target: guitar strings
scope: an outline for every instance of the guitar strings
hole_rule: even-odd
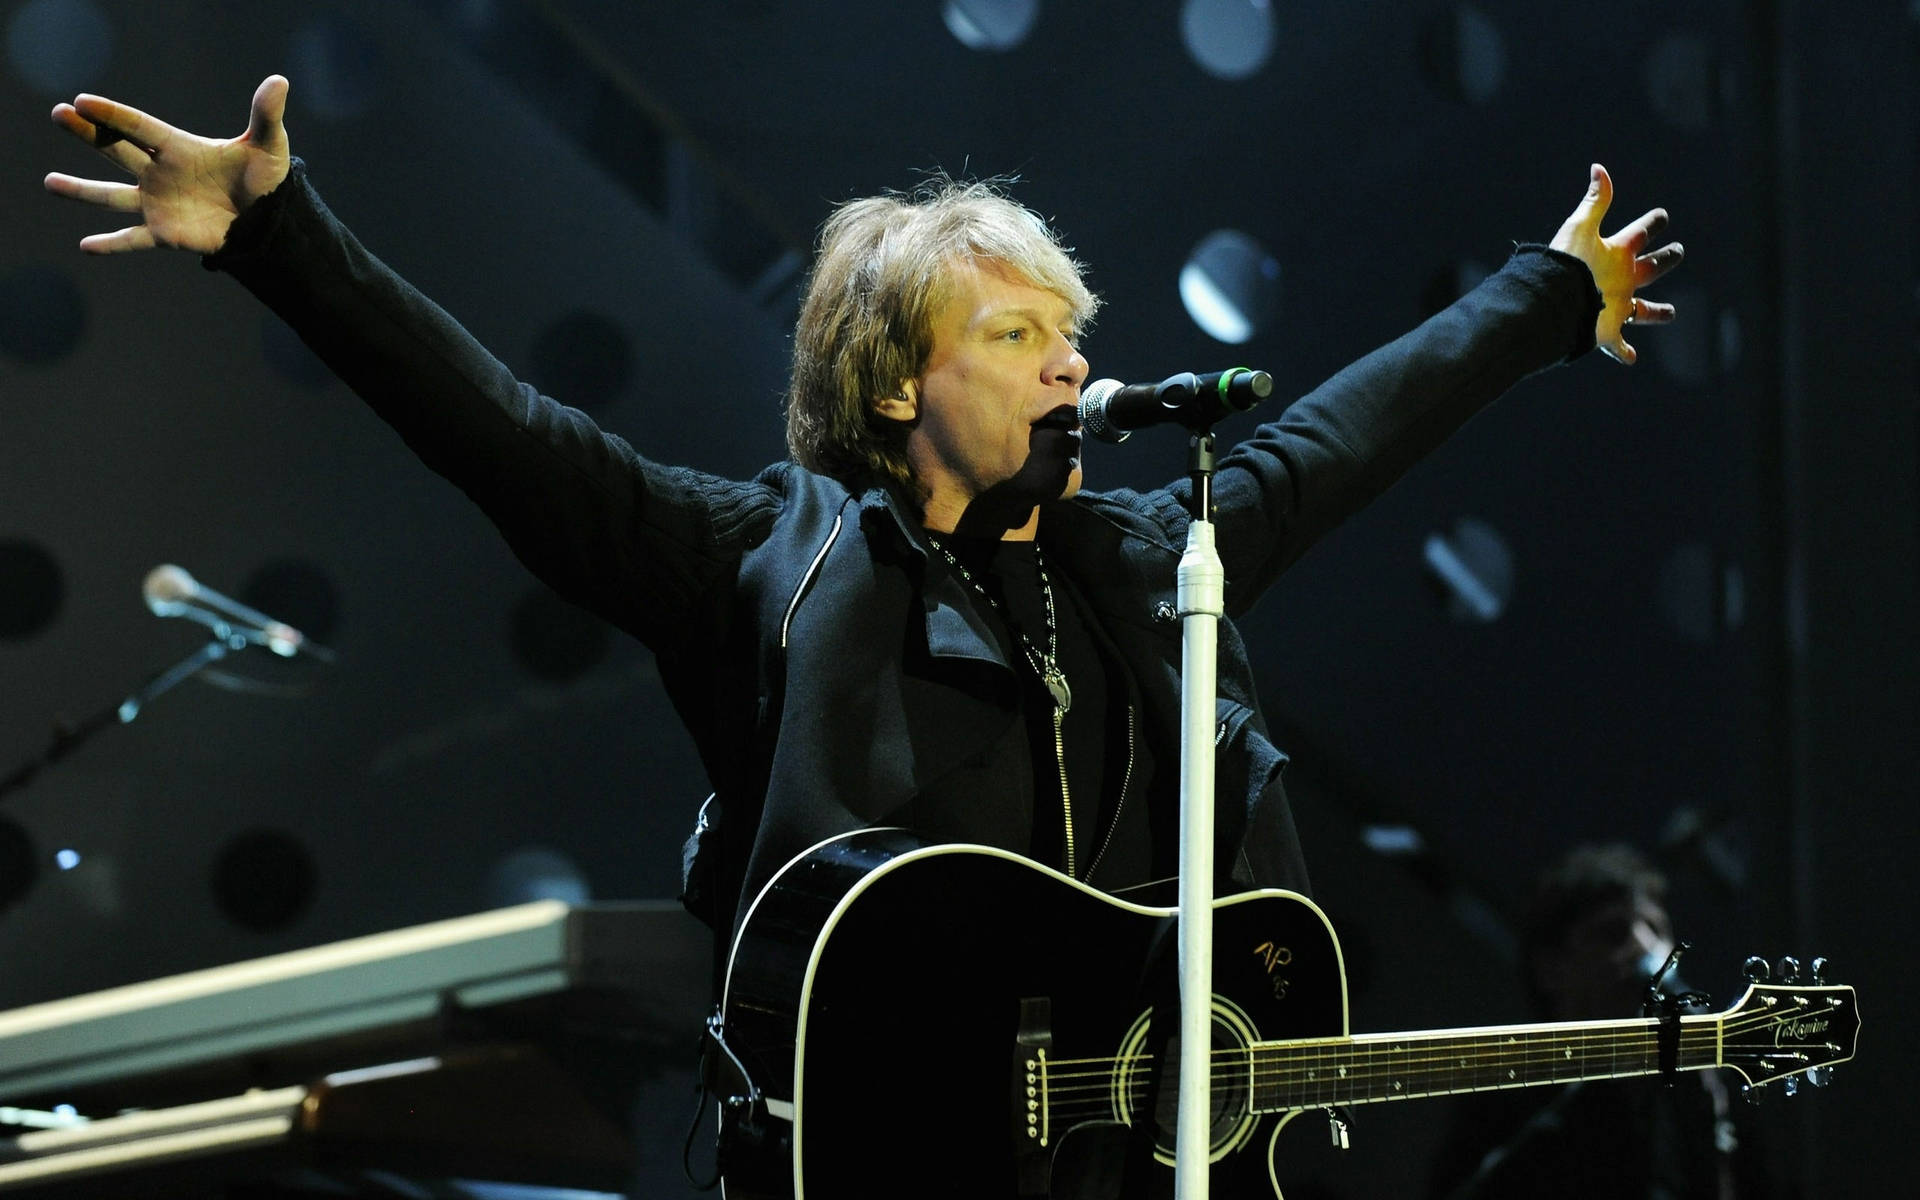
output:
[[[1363,1103],[1571,1082],[1573,1078],[1604,1078],[1608,1075],[1587,1070],[1567,1079],[1550,1073],[1542,1078],[1518,1078],[1443,1088],[1425,1086],[1397,1095],[1382,1093],[1362,1096],[1353,1085],[1372,1081],[1368,1072],[1350,1073],[1345,1079],[1303,1081],[1321,1092],[1332,1089],[1329,1095],[1287,1097],[1270,1095],[1261,1112],[1302,1111],[1332,1103]],[[1120,1085],[1117,1073],[1092,1086],[1049,1088],[1050,1118],[1066,1121],[1115,1118]],[[1235,1061],[1227,1072],[1215,1071],[1233,1083],[1236,1089],[1250,1093],[1247,1112],[1226,1114],[1233,1122],[1254,1114],[1250,1099],[1258,1097],[1265,1084],[1257,1068],[1250,1077],[1241,1061]],[[1126,1078],[1127,1104],[1136,1114],[1150,1095],[1152,1080],[1137,1073]],[[1657,1073],[1647,1050],[1629,1047],[1629,1070],[1618,1073],[1630,1077]],[[1541,1059],[1532,1055],[1514,1065],[1565,1064],[1559,1055]],[[1715,1039],[1697,1036],[1690,1039],[1696,1052]],[[1235,1051],[1215,1051],[1215,1058],[1230,1053],[1240,1060],[1246,1057],[1245,1048]],[[1709,1069],[1722,1064],[1704,1061],[1680,1069]],[[1381,1078],[1411,1077],[1413,1072],[1378,1072]],[[1151,1061],[1151,1055],[1124,1056],[1136,1062]],[[1712,1030],[1694,1030],[1695,1034],[1710,1034]],[[1053,1099],[1061,1092],[1068,1093],[1064,1099]],[[1761,1024],[1778,1023],[1770,1019]]]
[[[1622,1047],[1623,1053],[1568,1057],[1557,1051],[1501,1056],[1472,1056],[1451,1055],[1399,1056],[1391,1063],[1332,1061],[1308,1074],[1302,1065],[1273,1064],[1250,1058],[1245,1051],[1233,1053],[1229,1062],[1216,1053],[1213,1074],[1217,1079],[1250,1080],[1253,1088],[1260,1091],[1313,1090],[1358,1090],[1369,1084],[1399,1082],[1418,1089],[1433,1082],[1433,1075],[1458,1076],[1464,1081],[1485,1074],[1473,1068],[1494,1065],[1525,1075],[1530,1082],[1539,1068],[1549,1068],[1541,1074],[1549,1082],[1563,1075],[1574,1077],[1590,1074],[1603,1063],[1608,1067],[1647,1071],[1658,1055],[1655,1048]],[[1151,1055],[1141,1055],[1115,1060],[1114,1070],[1047,1073],[1049,1096],[1067,1096],[1086,1091],[1106,1092],[1118,1077],[1123,1062],[1135,1070],[1154,1061]],[[1690,1047],[1697,1053],[1711,1045]]]
[[[1518,1039],[1490,1049],[1426,1044],[1417,1054],[1396,1048],[1391,1039],[1363,1042],[1350,1041],[1302,1048],[1267,1045],[1213,1048],[1216,1075],[1232,1079],[1259,1092],[1284,1094],[1287,1090],[1348,1092],[1355,1099],[1362,1086],[1382,1081],[1413,1084],[1418,1095],[1558,1082],[1561,1076],[1588,1077],[1604,1056],[1609,1067],[1627,1066],[1627,1074],[1648,1074],[1658,1050],[1655,1030],[1637,1022],[1630,1027],[1563,1035],[1518,1035]],[[1118,1089],[1119,1068],[1152,1062],[1152,1054],[1052,1060],[1046,1075],[1049,1098],[1064,1097],[1068,1104],[1078,1095],[1096,1091],[1103,1097]],[[1727,1041],[1725,1037],[1777,1025],[1795,1015],[1763,1013],[1722,1022],[1724,1030],[1704,1022],[1682,1030],[1679,1049],[1697,1055]],[[1432,1068],[1444,1065],[1445,1072],[1467,1078],[1491,1064],[1507,1067],[1509,1078],[1455,1089],[1431,1089]],[[1536,1068],[1568,1068],[1571,1072],[1549,1069],[1543,1079],[1532,1078]],[[1320,1070],[1337,1071],[1344,1066],[1347,1074],[1319,1078]],[[1055,1070],[1059,1066],[1094,1066],[1092,1071]],[[1691,1070],[1721,1065],[1708,1060]],[[1129,1085],[1136,1089],[1148,1086],[1137,1078]],[[1384,1052],[1389,1062],[1373,1061]]]
[[[1226,1061],[1235,1072],[1250,1067],[1263,1086],[1303,1070],[1334,1071],[1346,1066],[1348,1073],[1342,1081],[1368,1082],[1376,1078],[1405,1078],[1442,1065],[1449,1071],[1499,1065],[1517,1069],[1576,1062],[1586,1067],[1602,1059],[1644,1059],[1657,1052],[1657,1043],[1645,1033],[1623,1038],[1588,1037],[1570,1045],[1566,1038],[1550,1044],[1516,1044],[1493,1049],[1427,1046],[1416,1052],[1398,1049],[1391,1043],[1349,1043],[1290,1052],[1260,1046],[1215,1048],[1211,1053],[1215,1061]],[[1070,1089],[1076,1080],[1093,1079],[1101,1086],[1124,1064],[1151,1062],[1151,1054],[1049,1061],[1047,1075],[1051,1090]],[[1711,1030],[1683,1031],[1680,1048],[1695,1053],[1712,1049],[1718,1041]],[[1093,1070],[1059,1070],[1063,1067],[1090,1066]],[[1297,1083],[1320,1083],[1325,1080],[1301,1078]],[[1733,1049],[1752,1049],[1733,1042]]]
[[[1550,1042],[1514,1041],[1492,1048],[1450,1046],[1420,1043],[1418,1051],[1403,1050],[1391,1040],[1346,1040],[1302,1047],[1258,1043],[1234,1047],[1214,1047],[1210,1052],[1215,1059],[1254,1057],[1258,1066],[1269,1070],[1292,1064],[1326,1063],[1342,1066],[1341,1059],[1393,1052],[1402,1056],[1398,1061],[1408,1065],[1438,1062],[1455,1062],[1464,1058],[1495,1061],[1546,1051],[1557,1057],[1567,1048],[1586,1054],[1592,1046],[1610,1049],[1650,1042],[1654,1035],[1642,1030],[1622,1035],[1586,1035],[1555,1038]],[[1048,1060],[1049,1078],[1059,1079],[1091,1074],[1105,1075],[1109,1069],[1131,1060],[1150,1060],[1152,1055],[1140,1054]],[[1683,1030],[1681,1041],[1711,1044],[1717,1040],[1711,1030]],[[1091,1072],[1062,1071],[1059,1067],[1095,1067]]]
[[[1641,1019],[1623,1019],[1622,1026],[1553,1034],[1514,1033],[1498,1047],[1473,1051],[1479,1055],[1496,1057],[1521,1044],[1535,1050],[1545,1046],[1557,1050],[1571,1043],[1602,1043],[1657,1038],[1658,1026]],[[1250,1051],[1271,1059],[1292,1056],[1300,1059],[1366,1050],[1371,1047],[1387,1047],[1395,1044],[1391,1035],[1363,1035],[1303,1044],[1286,1042],[1254,1043],[1245,1046],[1213,1048],[1213,1057],[1244,1056]],[[1725,1021],[1717,1030],[1711,1018],[1685,1018],[1680,1039],[1714,1041],[1717,1035],[1737,1034],[1778,1025],[1803,1015],[1803,1009],[1785,1013],[1750,1014]],[[1146,1055],[1048,1059],[1049,1067],[1089,1065],[1108,1067],[1130,1058],[1151,1058]],[[1442,1048],[1434,1041],[1424,1041],[1419,1044],[1430,1051]],[[1479,1043],[1484,1039],[1445,1035],[1463,1041]],[[1459,1057],[1449,1051],[1447,1058]]]
[[[1246,1110],[1224,1112],[1214,1119],[1236,1124],[1258,1113],[1298,1112],[1331,1104],[1361,1103],[1548,1085],[1583,1079],[1648,1076],[1658,1072],[1660,1023],[1644,1019],[1624,1019],[1621,1023],[1571,1032],[1550,1029],[1512,1033],[1498,1045],[1486,1046],[1483,1037],[1446,1036],[1418,1044],[1380,1034],[1310,1044],[1272,1043],[1210,1048],[1212,1093],[1242,1091]],[[1047,1119],[1075,1123],[1086,1120],[1136,1119],[1151,1102],[1154,1080],[1141,1069],[1156,1056],[1143,1054],[1050,1060],[1046,1074]],[[1723,1066],[1729,1052],[1758,1054],[1781,1049],[1770,1040],[1742,1041],[1744,1035],[1767,1032],[1827,1010],[1799,1008],[1684,1019],[1677,1045],[1678,1069],[1700,1070]],[[1486,1078],[1487,1067],[1506,1068],[1506,1078]],[[1396,1084],[1396,1092],[1375,1090],[1380,1083]],[[1435,1086],[1437,1079],[1456,1086]]]

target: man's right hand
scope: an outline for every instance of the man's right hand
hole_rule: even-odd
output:
[[[221,248],[232,220],[252,202],[280,185],[290,169],[290,148],[283,121],[289,82],[278,74],[264,79],[254,94],[248,128],[242,135],[222,141],[184,132],[138,110],[103,97],[83,95],[53,108],[52,119],[133,176],[134,184],[78,178],[58,173],[46,175],[45,187],[53,193],[122,213],[137,214],[141,222],[114,232],[90,235],[79,242],[81,250],[102,254],[169,246],[208,255]]]

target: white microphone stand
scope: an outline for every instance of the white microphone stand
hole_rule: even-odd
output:
[[[1191,434],[1188,470],[1192,485],[1188,541],[1176,575],[1177,608],[1183,629],[1178,927],[1180,1020],[1177,1036],[1181,1045],[1175,1148],[1176,1200],[1207,1200],[1209,1185],[1212,1100],[1212,906],[1214,898],[1214,801],[1218,623],[1224,615],[1225,570],[1217,552],[1212,514],[1212,487],[1215,464],[1212,424],[1233,413],[1248,410],[1270,394],[1273,382],[1267,372],[1238,367],[1207,376],[1179,375],[1149,389],[1105,379],[1091,386],[1081,405],[1082,425],[1104,440],[1121,442],[1132,428],[1165,422],[1183,424]],[[1127,420],[1109,414],[1109,403],[1126,395]],[[1162,411],[1140,400],[1145,391]]]
[[[1176,1200],[1208,1200],[1211,1137],[1212,949],[1212,904],[1214,897],[1214,811],[1217,644],[1219,619],[1224,615],[1224,569],[1217,551],[1212,517],[1213,433],[1200,431],[1192,437],[1189,470],[1193,485],[1192,514],[1186,549],[1176,572],[1176,597],[1183,628],[1182,700],[1181,837],[1178,932],[1180,971],[1180,1061],[1175,1154]]]

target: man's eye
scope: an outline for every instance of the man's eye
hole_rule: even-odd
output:
[[[1006,332],[1003,336],[1006,340],[1019,341],[1024,341],[1026,337],[1026,331],[1022,328],[1015,328]]]

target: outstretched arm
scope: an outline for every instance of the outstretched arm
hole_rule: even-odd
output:
[[[1637,352],[1625,339],[1625,325],[1665,324],[1675,318],[1674,306],[1637,297],[1637,290],[1654,282],[1680,263],[1685,251],[1677,241],[1648,252],[1647,245],[1664,232],[1669,218],[1664,208],[1653,208],[1609,237],[1602,238],[1598,229],[1613,199],[1613,184],[1603,165],[1591,166],[1589,189],[1548,245],[1582,260],[1588,266],[1605,304],[1595,324],[1596,346],[1625,365],[1637,361]]]
[[[90,95],[54,109],[54,119],[135,177],[131,184],[48,176],[49,191],[140,218],[140,224],[83,239],[81,248],[99,254],[167,246],[200,252],[205,266],[230,274],[272,309],[435,470],[466,491],[494,521],[523,561],[559,592],[637,635],[668,658],[718,644],[732,607],[713,598],[729,585],[742,553],[772,518],[781,497],[771,485],[735,483],[653,463],[579,413],[521,383],[455,320],[371,254],[325,207],[290,154],[282,119],[289,85],[276,75],[259,85],[247,133],[224,142],[186,133],[122,104]]]
[[[1243,611],[1275,577],[1320,537],[1369,502],[1492,400],[1522,378],[1597,345],[1620,362],[1635,361],[1622,327],[1671,321],[1674,307],[1635,295],[1680,262],[1683,250],[1675,243],[1647,249],[1667,224],[1664,210],[1653,209],[1608,238],[1599,233],[1613,194],[1605,168],[1593,166],[1588,189],[1548,246],[1522,245],[1504,268],[1419,328],[1351,364],[1238,444],[1219,464],[1214,491],[1221,515],[1223,557],[1239,546],[1244,557],[1228,558],[1229,612]]]
[[[100,96],[83,95],[53,108],[52,119],[133,177],[134,183],[84,179],[59,173],[47,174],[44,186],[53,193],[113,211],[137,216],[140,222],[113,232],[90,235],[79,242],[82,250],[101,254],[168,247],[210,254],[221,248],[234,217],[286,179],[290,163],[289,144],[283,121],[289,83],[276,74],[263,81],[254,94],[247,131],[232,139],[211,139],[180,130],[137,109]]]

